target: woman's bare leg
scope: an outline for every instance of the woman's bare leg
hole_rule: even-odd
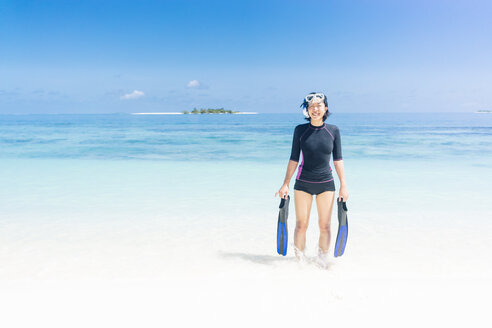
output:
[[[296,221],[296,225],[294,237],[294,244],[299,250],[304,251],[306,242],[306,231],[308,226],[312,203],[313,197],[312,195],[303,191],[298,190],[294,190],[295,199]]]
[[[327,252],[329,248],[331,236],[331,225],[330,225],[335,193],[334,191],[326,191],[321,193],[316,196],[316,201],[318,213],[319,221],[320,235],[319,242],[319,246],[322,252]]]

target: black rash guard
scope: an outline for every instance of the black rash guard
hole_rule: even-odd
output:
[[[333,161],[342,160],[341,139],[338,127],[334,125],[325,123],[321,126],[315,126],[310,123],[296,125],[293,138],[290,160],[299,162],[300,151],[302,150],[303,159],[298,169],[298,173],[296,179],[304,182],[319,183],[327,182],[333,180],[332,171],[330,164],[331,153],[333,153]]]

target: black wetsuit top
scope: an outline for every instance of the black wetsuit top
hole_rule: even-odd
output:
[[[298,169],[298,173],[296,179],[305,182],[321,183],[333,180],[332,170],[329,161],[333,152],[333,161],[342,160],[341,139],[338,127],[335,125],[325,123],[321,126],[315,126],[310,123],[296,125],[293,138],[290,160],[299,162],[300,151],[302,150],[303,159]]]

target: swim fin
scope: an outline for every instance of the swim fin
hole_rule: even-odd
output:
[[[342,201],[337,200],[338,210],[338,217],[339,225],[336,242],[335,247],[334,256],[337,257],[343,255],[344,253],[348,235],[348,228],[347,211],[348,211],[347,207],[346,202],[344,202],[342,197]]]
[[[288,232],[287,225],[288,213],[288,209],[290,200],[290,196],[288,194],[286,198],[282,198],[279,206],[279,210],[277,230],[277,250],[278,254],[285,256],[287,252]]]

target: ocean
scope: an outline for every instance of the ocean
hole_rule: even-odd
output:
[[[270,305],[290,307],[290,298],[307,296],[350,310],[363,306],[381,304],[390,296],[401,302],[418,302],[422,308],[436,301],[451,307],[450,288],[454,288],[462,302],[455,306],[471,306],[464,301],[476,297],[478,285],[491,287],[492,266],[489,260],[492,228],[492,115],[472,113],[333,113],[325,122],[339,126],[348,192],[349,235],[345,255],[331,259],[330,269],[322,270],[312,265],[300,269],[294,258],[291,243],[286,258],[276,254],[276,229],[279,200],[274,194],[281,187],[289,159],[294,127],[305,122],[300,114],[216,115],[133,115],[129,114],[39,115],[0,115],[0,280],[4,282],[40,281],[160,281],[175,296],[192,287],[207,293],[221,295],[207,299],[209,303],[236,312],[227,301],[239,285],[245,296],[239,303],[243,305],[261,295],[264,300],[256,304],[256,311],[265,311]],[[314,257],[318,234],[316,205],[314,199],[306,247],[309,256]],[[294,234],[295,212],[292,200],[288,224],[290,243]],[[439,289],[425,303],[419,299],[425,286]],[[279,302],[276,298],[284,283],[295,293]],[[322,307],[317,301],[301,307],[304,314]],[[337,224],[335,210],[332,217],[332,253]],[[309,282],[303,290],[295,281]],[[332,164],[337,190],[340,184]],[[294,174],[289,187],[293,198]],[[400,296],[391,296],[396,287]]]
[[[307,122],[296,114],[269,114],[247,115],[210,114],[192,115],[141,115],[117,114],[53,115],[0,115],[0,158],[39,159],[147,160],[178,161],[249,161],[261,163],[277,163],[285,161],[290,147],[294,126]],[[465,158],[469,160],[490,160],[491,142],[492,115],[471,113],[412,113],[342,114],[334,113],[326,121],[339,127],[343,136],[344,155],[354,161],[379,159],[389,161],[436,161]]]

